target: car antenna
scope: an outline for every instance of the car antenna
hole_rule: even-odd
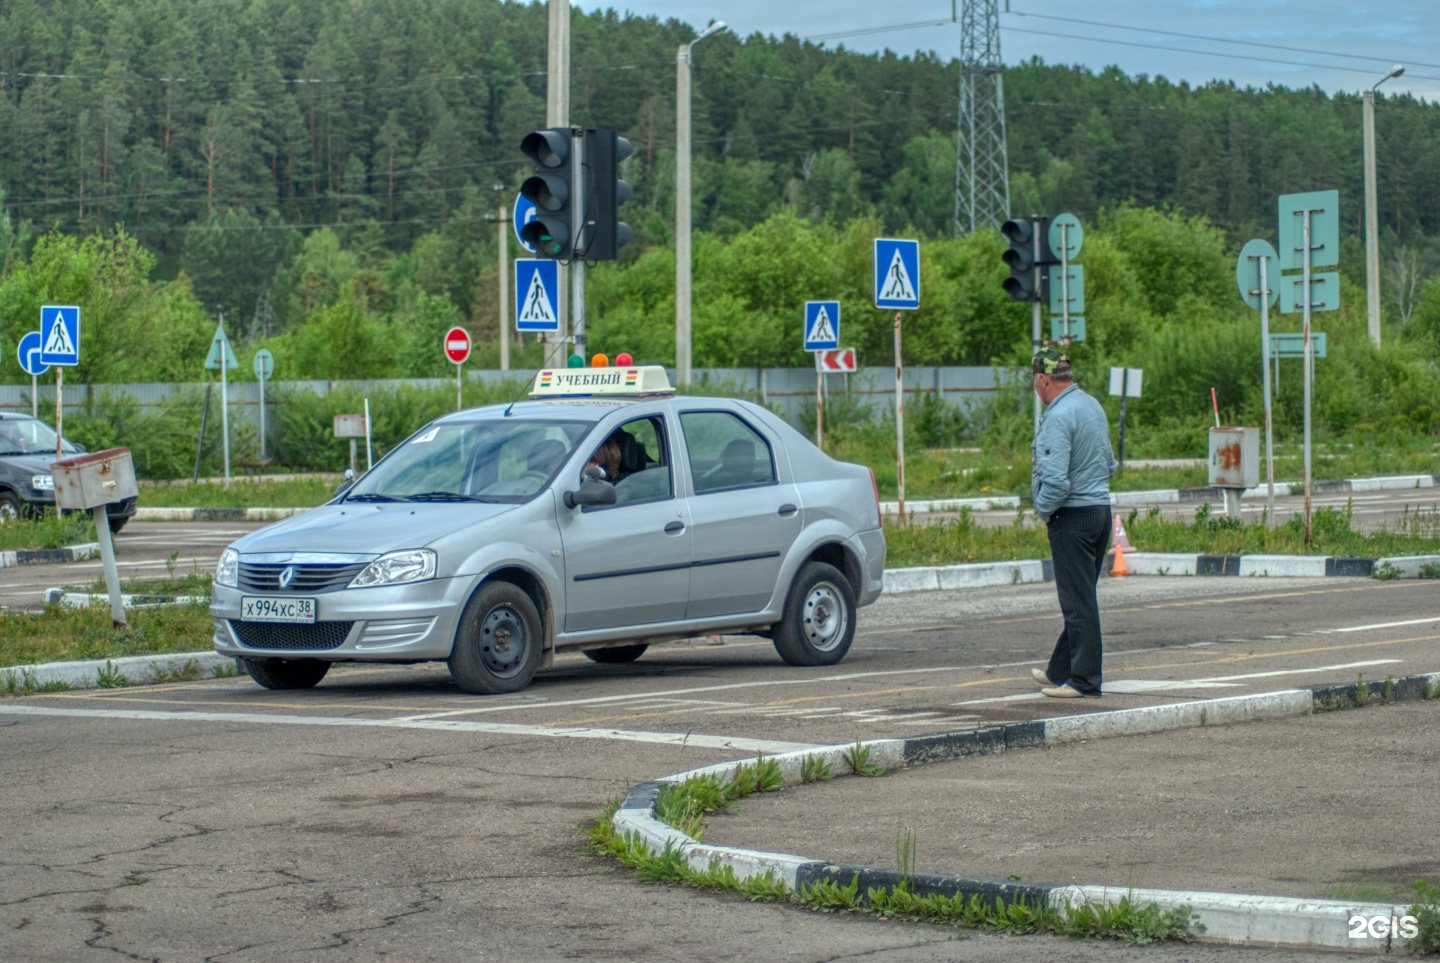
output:
[[[514,406],[528,391],[530,387],[534,384],[536,375],[543,369],[543,367],[535,369],[529,377],[522,384],[521,392],[508,404],[503,413],[502,417],[509,417]]]

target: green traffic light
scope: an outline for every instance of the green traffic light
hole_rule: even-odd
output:
[[[581,368],[585,366],[583,357],[578,354],[574,354],[568,357],[567,366],[570,368]]]

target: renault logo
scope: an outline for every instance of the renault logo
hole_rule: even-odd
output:
[[[295,566],[288,566],[281,571],[278,582],[280,588],[284,589],[288,588],[296,573]]]

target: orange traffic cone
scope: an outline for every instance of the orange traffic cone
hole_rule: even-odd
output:
[[[1128,575],[1128,569],[1125,560],[1125,552],[1117,545],[1113,553],[1113,559],[1112,568],[1110,572],[1110,577],[1124,577]]]
[[[1117,552],[1132,552],[1136,550],[1129,541],[1122,520],[1119,515],[1115,515],[1113,523],[1112,542]]]

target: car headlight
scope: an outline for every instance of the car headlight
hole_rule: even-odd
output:
[[[391,552],[374,561],[357,575],[347,587],[354,588],[370,587],[408,583],[432,578],[436,573],[437,560],[435,552],[428,549]]]
[[[214,583],[218,585],[233,587],[237,585],[239,553],[235,550],[227,547],[222,553],[218,561],[214,578]]]
[[[45,491],[54,491],[54,479],[52,474],[38,474],[31,477],[31,489]]]

